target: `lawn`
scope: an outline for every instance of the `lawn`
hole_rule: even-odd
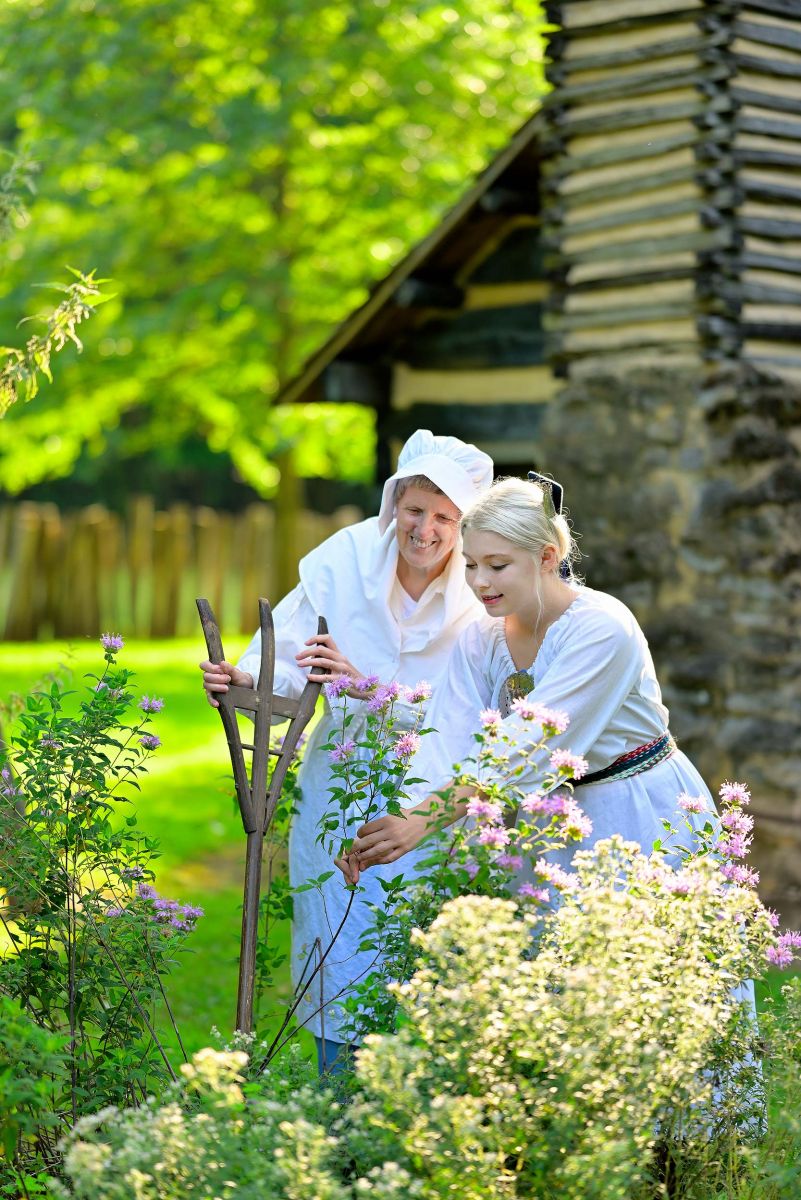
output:
[[[208,1043],[212,1025],[224,1033],[233,1028],[240,929],[242,868],[245,840],[234,796],[228,752],[219,717],[204,701],[197,663],[206,655],[199,639],[156,642],[130,640],[119,657],[120,664],[136,672],[136,684],[140,693],[165,697],[165,709],[155,716],[153,727],[164,743],[150,761],[136,805],[140,828],[160,841],[161,855],[156,865],[158,890],[168,896],[204,907],[205,915],[188,941],[192,951],[183,955],[169,982],[169,995],[188,1053]],[[85,672],[100,673],[103,668],[102,650],[96,640],[70,644],[4,644],[0,656],[0,698],[27,691],[60,663],[69,664],[77,689]],[[230,654],[241,648],[231,640]],[[282,990],[290,988],[287,975]],[[288,929],[281,932],[288,943]]]

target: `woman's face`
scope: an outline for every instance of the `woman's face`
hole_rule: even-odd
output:
[[[429,574],[433,578],[442,571],[457,542],[461,512],[444,494],[430,492],[417,486],[410,486],[403,494],[396,506],[396,534],[400,556],[412,569]]]
[[[463,549],[467,582],[490,616],[502,617],[517,613],[526,613],[530,608],[535,614],[540,610],[537,594],[538,566],[532,554],[517,547],[513,543],[496,533],[468,529],[463,536]]]

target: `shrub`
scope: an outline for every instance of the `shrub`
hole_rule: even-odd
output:
[[[0,995],[13,999],[42,1032],[60,1040],[66,1054],[47,1071],[47,1114],[34,1075],[27,1079],[39,1101],[27,1110],[37,1129],[26,1127],[20,1153],[34,1152],[34,1160],[53,1162],[59,1128],[108,1103],[132,1103],[175,1074],[155,1023],[156,1002],[164,998],[162,980],[201,910],[159,897],[151,883],[156,844],[139,831],[129,801],[147,758],[160,743],[148,723],[164,702],[142,696],[136,721],[128,717],[134,700],[130,673],[115,664],[123,640],[115,635],[103,635],[105,670],[90,682],[75,714],[69,711],[67,683],[58,678],[28,697],[17,719],[10,749],[2,766],[0,785],[0,914],[6,947],[0,951]],[[13,1026],[0,1030],[0,1040],[9,1054]]]

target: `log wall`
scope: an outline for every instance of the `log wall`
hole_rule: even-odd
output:
[[[561,0],[545,5],[549,19],[562,28],[551,38],[549,78],[554,88],[546,104],[542,203],[545,264],[553,285],[546,314],[552,361],[562,376],[590,376],[614,357],[615,369],[655,365],[702,366],[709,372],[743,361],[793,380],[801,376],[801,5],[793,0],[667,0],[644,5],[635,0]]]

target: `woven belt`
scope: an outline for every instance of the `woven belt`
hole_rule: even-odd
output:
[[[678,748],[671,733],[667,732],[652,741],[616,759],[607,767],[584,776],[574,781],[574,787],[580,786],[597,782],[624,779],[648,770],[670,756]]]

